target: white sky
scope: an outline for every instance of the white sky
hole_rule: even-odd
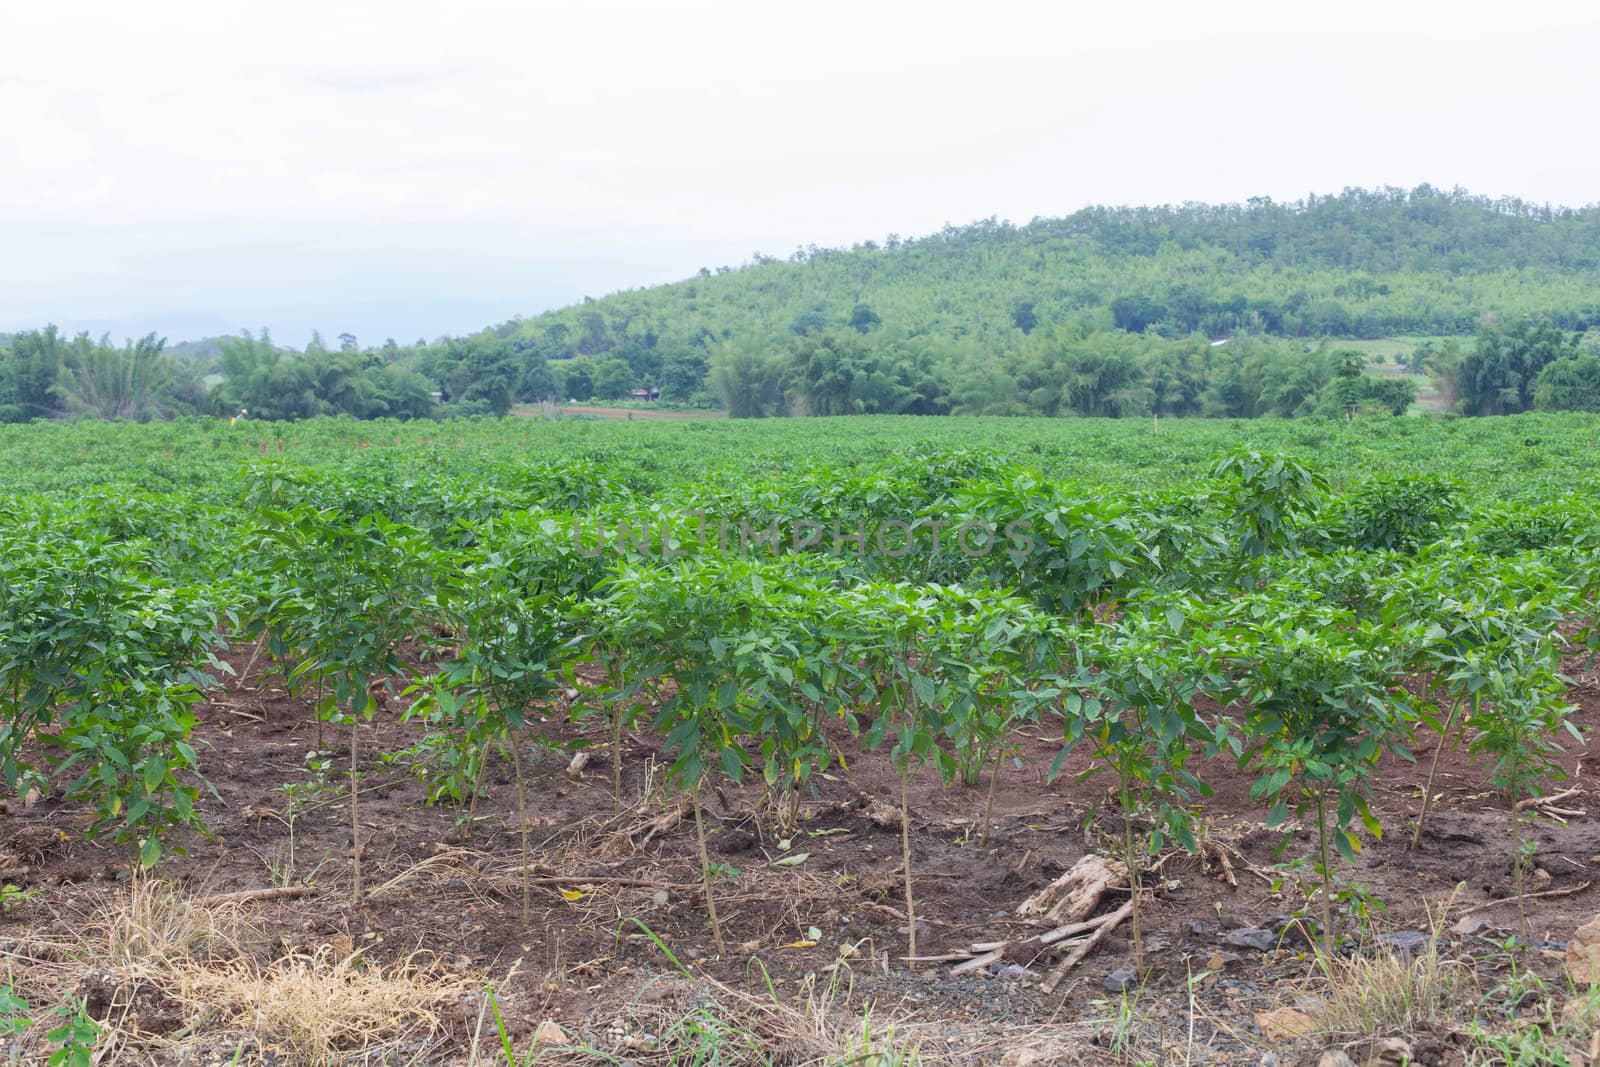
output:
[[[284,341],[349,329],[368,342],[460,331],[612,290],[667,281],[764,252],[926,233],[950,222],[1065,214],[1085,205],[1296,197],[1359,185],[1435,183],[1572,205],[1600,201],[1600,8],[1592,3],[1210,3],[832,2],[404,2],[0,0],[0,329],[52,321],[122,331],[159,328],[173,339],[270,324]]]

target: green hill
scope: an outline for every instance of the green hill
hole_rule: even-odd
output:
[[[783,260],[761,255],[739,269],[718,268],[676,284],[622,292],[498,327],[416,356],[423,370],[448,385],[451,367],[469,360],[515,367],[514,394],[521,399],[615,397],[642,386],[659,386],[664,401],[726,400],[736,413],[875,411],[1076,414],[1303,414],[1315,407],[1331,375],[1338,339],[1470,335],[1492,318],[1530,317],[1570,332],[1600,324],[1600,208],[1557,208],[1423,188],[1363,190],[1287,203],[1086,209],[1070,216],[1015,225],[992,219],[914,239],[889,238],[846,249],[802,248]]]

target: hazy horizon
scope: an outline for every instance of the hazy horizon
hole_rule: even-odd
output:
[[[175,342],[265,326],[287,344],[350,331],[366,344],[456,334],[622,289],[647,286],[807,245],[840,246],[995,216],[1019,223],[1099,205],[1292,200],[1359,187],[1432,185],[1575,207],[1596,200],[1600,155],[1581,148],[1593,102],[1589,59],[1600,46],[1600,15],[1580,3],[1523,4],[1509,26],[1502,7],[1347,4],[1337,14],[1254,3],[1082,13],[1028,3],[763,6],[726,3],[464,4],[442,21],[436,8],[402,4],[215,4],[184,1],[144,10],[105,3],[5,11],[0,26],[18,44],[0,77],[0,97],[14,134],[0,150],[0,332],[48,323],[122,337],[155,330]]]

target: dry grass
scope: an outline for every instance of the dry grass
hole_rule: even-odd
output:
[[[58,968],[66,992],[90,996],[105,1024],[97,1049],[98,1062],[134,1062],[136,1053],[215,1050],[220,1043],[310,1067],[373,1061],[372,1057],[404,1050],[405,1060],[420,1056],[442,1034],[446,1010],[483,986],[482,978],[441,972],[414,956],[388,964],[367,960],[344,939],[311,948],[271,953],[246,904],[200,905],[156,881],[138,881],[126,893],[105,901],[78,926],[78,939],[66,956],[77,965]]]
[[[1326,995],[1314,1017],[1318,1031],[1332,1037],[1351,1039],[1415,1034],[1432,1023],[1454,1019],[1477,1002],[1479,995],[1476,973],[1466,963],[1442,957],[1433,942],[1413,956],[1383,951],[1319,963]]]
[[[1329,959],[1319,954],[1316,963],[1325,987],[1324,1002],[1316,1017],[1318,1032],[1346,1039],[1412,1035],[1429,1024],[1459,1018],[1463,1008],[1476,1004],[1480,997],[1476,972],[1468,963],[1443,957],[1439,951],[1444,925],[1454,901],[1454,895],[1436,913],[1430,908],[1427,940],[1416,952],[1393,951],[1376,939],[1353,957]]]
[[[451,879],[457,879],[468,885],[474,884],[479,877],[479,866],[484,860],[484,854],[464,849],[446,849],[418,862],[369,890],[366,896],[370,899],[377,899],[398,893],[411,893],[421,886],[435,886]]]
[[[133,973],[135,977],[161,974],[183,962],[208,961],[215,958],[231,958],[262,941],[263,935],[240,904],[225,904],[205,908],[177,894],[167,884],[148,879],[137,879],[127,895],[101,901],[87,922],[80,929],[84,949],[92,950],[91,959],[96,965]]]
[[[363,964],[357,952],[341,957],[325,946],[309,954],[290,954],[261,967],[249,961],[181,969],[172,975],[177,1000],[190,1005],[210,1004],[219,1008],[218,1025],[254,1036],[253,1044],[288,1055],[290,1062],[316,1067],[366,1059],[376,1053],[408,1043],[414,1046],[439,1036],[442,1026],[439,1012],[443,1002],[462,997],[481,987],[477,982],[442,974],[409,958],[388,966]]]

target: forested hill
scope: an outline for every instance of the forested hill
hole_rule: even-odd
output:
[[[1600,207],[1557,208],[1422,187],[1218,206],[1094,209],[1018,225],[989,220],[913,239],[892,236],[846,249],[803,248],[783,259],[757,254],[744,266],[707,268],[683,282],[614,294],[460,338],[373,347],[343,334],[337,351],[317,343],[298,353],[255,337],[221,339],[213,362],[159,362],[151,345],[115,352],[41,335],[19,335],[0,356],[0,419],[72,413],[249,412],[261,418],[503,413],[515,402],[611,400],[658,389],[661,403],[721,405],[734,416],[867,413],[1125,416],[1340,416],[1366,407],[1405,411],[1421,378],[1368,375],[1352,339],[1414,338],[1391,353],[1433,376],[1439,406],[1495,415],[1538,407],[1600,408],[1600,358],[1593,353],[1600,323]],[[145,382],[145,397],[122,396],[126,381]],[[118,374],[139,358],[151,374]]]
[[[1124,330],[1225,335],[1244,328],[1288,336],[1378,337],[1399,334],[1471,334],[1485,312],[1539,315],[1566,329],[1581,329],[1600,320],[1600,207],[1567,210],[1423,188],[1413,190],[1354,191],[1285,204],[1260,199],[1241,205],[1086,209],[1073,215],[1016,226],[989,220],[906,241],[893,236],[846,250],[806,248],[781,261],[758,254],[752,264],[665,286],[626,292],[499,328],[496,333],[544,342],[548,356],[592,355],[667,344],[708,331],[722,338],[744,330],[800,333],[873,320],[913,334],[1000,332],[1063,321],[1089,310]]]
[[[622,384],[659,386],[664,399],[689,400],[706,390],[744,414],[765,410],[1124,414],[1161,408],[1173,414],[1305,414],[1334,373],[1329,359],[1306,380],[1303,355],[1277,372],[1241,372],[1266,384],[1228,383],[1223,353],[1206,354],[1201,340],[1235,337],[1234,359],[1245,360],[1272,340],[1474,334],[1486,319],[1528,317],[1571,332],[1600,322],[1600,208],[1563,209],[1422,188],[1356,191],[1284,204],[1260,198],[1241,205],[1092,209],[1018,226],[989,220],[906,241],[894,235],[845,250],[806,248],[782,260],[759,254],[745,267],[706,269],[685,282],[617,294],[485,331],[471,345],[504,345],[521,368],[520,396],[617,396]]]

